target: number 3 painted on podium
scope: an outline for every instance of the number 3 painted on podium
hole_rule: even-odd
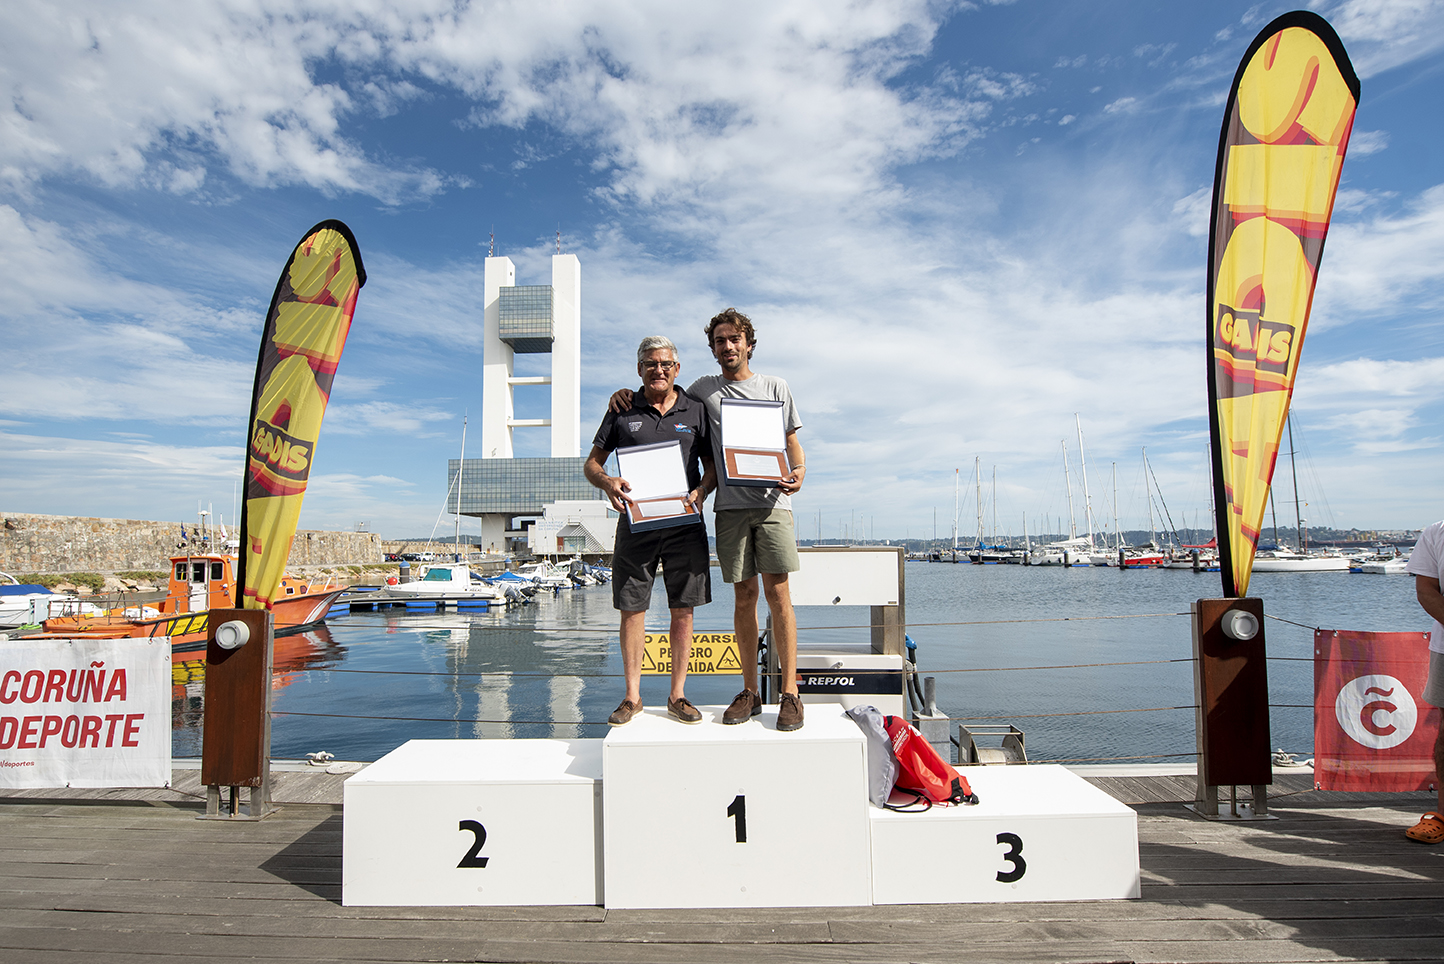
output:
[[[1026,862],[1021,856],[1023,842],[1018,835],[1006,832],[997,834],[996,840],[999,845],[1007,845],[1010,849],[1002,857],[1013,865],[1013,869],[1009,871],[998,871],[995,878],[1000,882],[1009,883],[1015,882],[1023,877],[1026,871]]]
[[[487,838],[486,830],[482,824],[474,820],[461,820],[459,824],[459,831],[471,831],[475,838],[473,845],[463,857],[457,867],[462,868],[486,868],[489,857],[480,856],[479,853]]]

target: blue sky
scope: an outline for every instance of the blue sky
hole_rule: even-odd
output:
[[[441,509],[465,411],[480,414],[481,268],[490,233],[525,283],[546,283],[557,230],[583,266],[583,431],[589,435],[611,389],[633,383],[636,341],[661,332],[680,344],[684,380],[714,370],[700,327],[728,304],[752,315],[761,339],[753,367],[790,380],[803,418],[810,477],[796,508],[801,535],[904,537],[951,532],[955,469],[962,472],[962,533],[976,529],[973,466],[980,459],[987,498],[996,466],[999,531],[1068,516],[1060,439],[1067,439],[1082,527],[1074,413],[1082,419],[1094,512],[1109,521],[1114,462],[1123,527],[1145,526],[1140,449],[1146,447],[1175,522],[1209,524],[1202,305],[1207,213],[1223,100],[1245,46],[1287,3],[920,2],[498,3],[266,0],[47,3],[15,0],[0,7],[0,72],[10,96],[0,120],[0,511],[190,520],[202,501],[230,517],[263,313],[282,263],[307,226],[333,216],[353,227],[369,271],[318,448],[301,526],[344,529],[363,519],[387,536],[429,532]],[[1305,516],[1317,525],[1405,528],[1444,517],[1439,471],[1444,390],[1444,195],[1438,104],[1444,99],[1444,1],[1332,0],[1311,5],[1338,29],[1364,83],[1294,400]],[[519,454],[546,454],[544,432],[517,431]],[[545,394],[518,389],[519,415],[540,414]]]

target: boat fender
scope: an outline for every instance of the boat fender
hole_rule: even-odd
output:
[[[395,576],[391,576],[386,578],[386,584],[391,586],[398,585],[400,580]]]

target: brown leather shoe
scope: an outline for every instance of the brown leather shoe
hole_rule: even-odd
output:
[[[803,727],[803,707],[798,695],[789,693],[783,693],[780,698],[777,725],[779,731],[794,731]]]
[[[761,715],[762,709],[762,701],[759,693],[744,689],[734,699],[724,712],[722,716],[722,723],[729,725],[739,724],[745,722],[753,716]]]
[[[624,699],[610,716],[608,720],[609,725],[618,726],[628,723],[634,716],[642,711],[642,704]]]
[[[697,724],[701,722],[702,715],[689,700],[684,697],[680,697],[676,699],[669,699],[667,705],[668,715],[680,722],[688,724]]]

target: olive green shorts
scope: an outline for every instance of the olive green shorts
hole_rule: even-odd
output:
[[[728,583],[746,582],[760,573],[781,574],[797,571],[800,567],[791,510],[772,508],[720,510],[716,514],[716,548],[724,580]]]

